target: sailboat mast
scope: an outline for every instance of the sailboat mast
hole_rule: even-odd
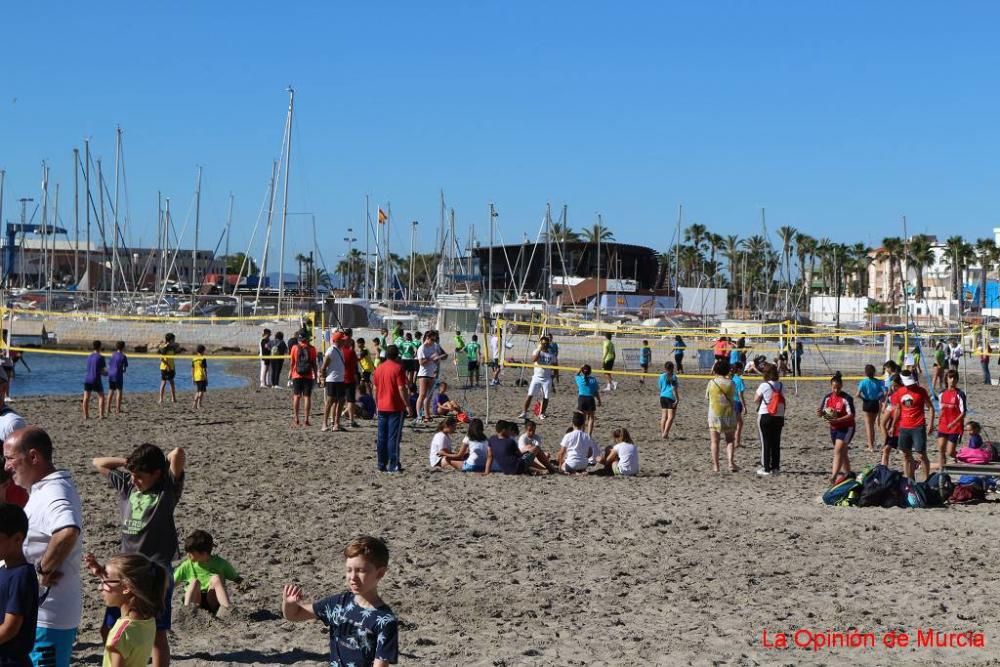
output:
[[[98,187],[100,204],[99,215],[99,225],[102,235],[102,247],[105,254],[107,249],[106,238],[103,231],[106,230],[104,188],[104,184],[102,168],[102,161],[99,157],[96,161],[98,176]],[[101,267],[101,289],[105,289],[105,264],[102,260]]]
[[[601,322],[601,234],[603,226],[602,221],[602,216],[598,212],[597,235],[597,284],[596,295],[596,321]]]
[[[678,307],[677,300],[679,293],[680,244],[681,242],[681,231],[683,211],[683,206],[681,203],[678,208],[678,215],[676,229],[675,245],[674,249],[675,253],[674,274],[674,285],[675,307]]]
[[[198,285],[198,255],[200,232],[200,203],[201,195],[202,167],[198,165],[198,172],[195,199],[195,221],[194,244],[192,251],[191,282],[192,296],[192,302],[193,304],[195,291]]]
[[[74,147],[73,152],[74,196],[74,231],[75,235],[73,269],[73,275],[74,285],[79,284],[79,167],[79,150]],[[0,196],[0,213],[2,213],[2,196]],[[0,215],[0,221],[2,221],[2,215]]]
[[[545,229],[545,273],[544,271],[545,280],[542,293],[547,302],[551,302],[552,271],[551,264],[552,260],[551,241],[551,206],[548,201],[546,204]]]
[[[289,104],[286,125],[286,148],[284,177],[283,200],[279,268],[279,289],[277,315],[281,315],[281,307],[284,294],[284,268],[286,233],[288,208],[289,176],[292,142],[292,128],[294,101],[294,90],[290,85],[287,90],[289,94]]]
[[[93,277],[89,275],[89,270],[91,266],[91,222],[90,224],[91,213],[90,167],[89,139],[84,140],[85,147],[84,151],[85,157],[85,172],[84,176],[86,193],[85,196],[86,239],[85,260],[84,274],[88,278],[87,283],[88,291],[92,289]]]
[[[37,275],[38,287],[42,287],[43,276],[47,271],[47,265],[48,261],[47,252],[46,241],[48,213],[48,177],[49,171],[45,161],[42,161],[42,212],[40,229],[41,253],[42,260],[40,268],[40,275]]]
[[[370,253],[370,244],[369,240],[370,230],[370,219],[369,196],[367,193],[365,196],[365,219],[364,223],[365,229],[365,257],[364,261],[365,271],[364,283],[365,287],[365,300],[372,300],[373,296],[370,290],[370,272],[368,264]]]
[[[225,243],[223,267],[223,280],[222,291],[225,295],[225,290],[228,284],[228,267],[230,248],[230,237],[234,204],[234,195],[231,191],[229,194],[229,203],[225,233]]]
[[[50,247],[50,256],[46,284],[47,282],[47,291],[46,308],[51,310],[51,298],[52,288],[54,280],[56,252],[55,251],[55,240],[53,232]],[[55,188],[53,227],[59,226],[59,207],[60,185],[57,181]]]
[[[272,226],[274,205],[276,190],[276,183],[278,164],[278,160],[272,161],[272,172],[268,197],[269,203],[264,245],[263,250],[262,264],[258,269],[258,279],[255,297],[255,310],[260,308],[260,294],[264,279],[267,275],[269,248]]]
[[[114,228],[112,244],[111,279],[110,289],[112,303],[115,298],[118,258],[119,195],[120,175],[121,139],[122,132],[120,126],[116,126],[115,171],[115,185],[114,198],[113,221]]]

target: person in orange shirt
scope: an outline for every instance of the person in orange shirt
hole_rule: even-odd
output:
[[[301,330],[298,334],[298,343],[292,348],[289,375],[293,390],[293,409],[294,425],[298,426],[300,422],[300,401],[304,396],[304,426],[310,426],[311,394],[316,381],[317,367],[317,355],[315,347],[309,343],[307,332]]]

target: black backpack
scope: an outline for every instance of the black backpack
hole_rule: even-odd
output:
[[[865,478],[857,503],[859,507],[907,507],[906,485],[903,476],[897,471],[882,465],[877,465]]]
[[[937,505],[941,505],[949,499],[954,489],[954,483],[949,475],[940,473],[933,473],[926,481],[927,487],[937,496],[935,500]]]
[[[299,345],[296,361],[296,373],[300,376],[304,377],[309,375],[312,370],[312,365],[309,352],[309,347],[306,345]]]

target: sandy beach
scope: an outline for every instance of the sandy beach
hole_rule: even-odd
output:
[[[767,480],[754,476],[758,449],[755,424],[748,424],[736,474],[710,472],[705,421],[704,380],[681,380],[683,399],[671,443],[657,439],[658,391],[629,377],[598,411],[597,435],[603,445],[614,427],[627,426],[639,445],[642,473],[638,479],[476,476],[426,470],[431,428],[406,428],[403,443],[404,475],[375,473],[372,421],[348,433],[321,433],[318,415],[310,429],[290,427],[288,390],[210,390],[200,413],[190,411],[191,391],[186,386],[177,405],[158,406],[153,395],[128,395],[123,416],[81,424],[77,397],[17,399],[16,406],[30,422],[48,428],[56,444],[56,465],[72,470],[84,501],[86,547],[103,559],[115,553],[119,543],[115,500],[89,462],[96,455],[125,455],[140,442],[188,448],[188,476],[177,518],[182,537],[197,527],[214,534],[218,554],[230,560],[247,579],[234,593],[237,610],[228,622],[185,613],[176,592],[172,647],[177,665],[249,665],[324,664],[329,649],[320,623],[291,624],[280,618],[280,587],[298,581],[310,597],[343,590],[341,547],[359,532],[384,537],[392,553],[389,572],[380,590],[401,620],[400,664],[484,665],[777,664],[995,664],[1000,627],[993,563],[999,534],[995,504],[932,510],[830,508],[816,502],[829,472],[831,450],[827,431],[813,410],[827,383],[805,381],[788,401],[789,422],[783,437],[783,476]],[[100,664],[100,605],[96,584],[88,586],[75,664]],[[565,374],[540,433],[548,450],[556,448],[577,400]],[[814,649],[794,645],[808,638],[801,632],[871,632],[875,648]],[[986,649],[917,647],[917,630],[984,633]],[[973,415],[992,432],[1000,389],[969,384]],[[508,384],[492,394],[492,419],[516,416],[524,391]],[[477,415],[485,408],[485,390],[453,390],[452,398],[465,398]],[[851,449],[856,469],[875,458],[864,449],[863,431]],[[886,632],[908,632],[909,646],[886,647]],[[791,649],[767,647],[785,632]]]

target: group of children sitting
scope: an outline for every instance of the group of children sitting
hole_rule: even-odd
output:
[[[488,474],[585,474],[635,476],[639,473],[639,458],[638,449],[627,429],[619,427],[612,432],[612,444],[602,449],[585,429],[586,416],[578,411],[573,413],[571,427],[567,429],[556,453],[547,453],[542,446],[542,437],[537,432],[537,424],[530,420],[525,420],[523,434],[515,422],[503,420],[496,421],[494,436],[486,437],[483,420],[476,418],[471,420],[459,448],[455,448],[452,438],[461,424],[455,416],[448,416],[441,420],[430,444],[429,468]]]

